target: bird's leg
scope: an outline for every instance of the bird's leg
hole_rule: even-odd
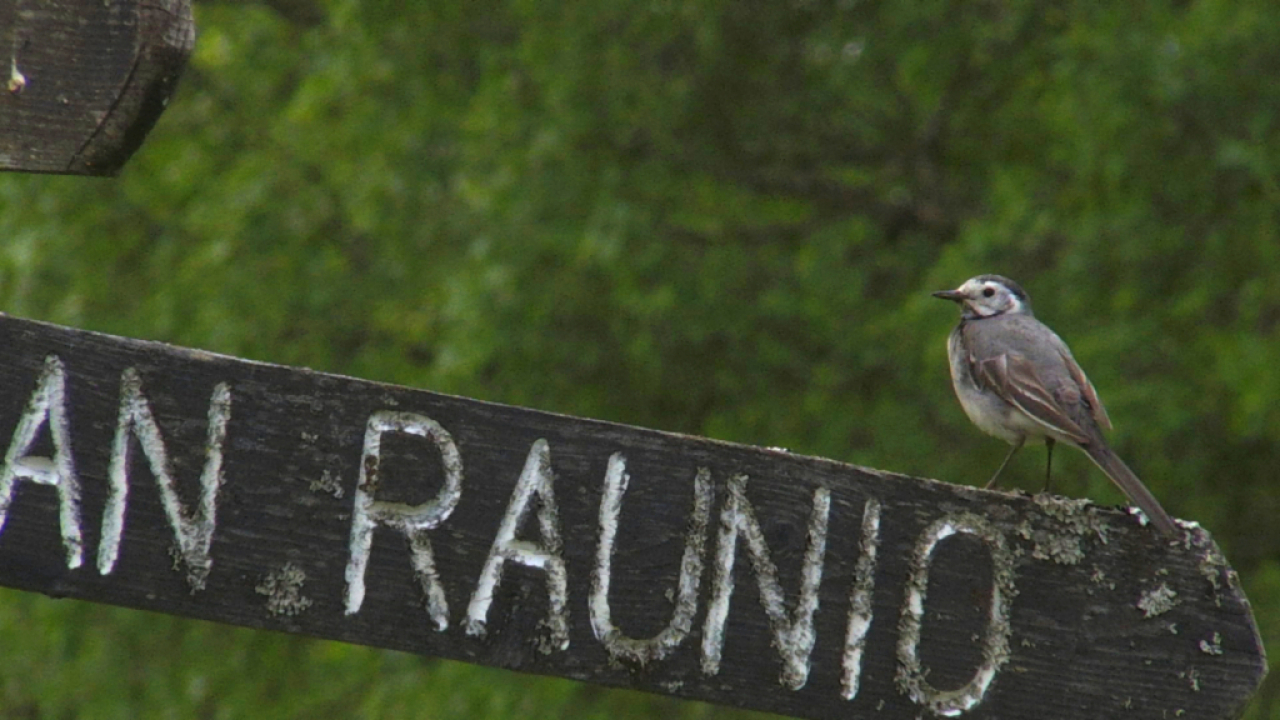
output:
[[[1009,462],[1016,453],[1024,445],[1025,438],[1019,440],[1012,448],[993,476],[984,487],[984,489],[990,489],[996,486],[997,480]]]
[[[1051,481],[1051,473],[1052,457],[1055,441],[1053,438],[1046,437],[1045,441],[1047,449],[1047,458],[1045,482],[1042,492],[1049,492]]]

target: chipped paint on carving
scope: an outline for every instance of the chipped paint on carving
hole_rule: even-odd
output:
[[[813,626],[813,617],[819,605],[818,592],[821,580],[830,508],[830,490],[819,487],[814,492],[813,508],[808,525],[808,539],[802,567],[800,597],[792,614],[789,618],[776,567],[770,558],[763,531],[745,494],[747,476],[739,474],[732,477],[728,484],[728,497],[722,510],[711,602],[704,627],[701,665],[704,675],[718,674],[724,642],[724,629],[734,585],[733,573],[738,535],[742,535],[758,582],[760,598],[773,634],[773,644],[782,657],[783,665],[780,680],[785,687],[796,691],[806,684],[810,667],[810,656],[816,637]]]
[[[300,567],[291,562],[286,562],[281,568],[268,574],[255,589],[256,594],[267,596],[267,610],[274,615],[294,616],[300,614],[312,605],[312,600],[301,594],[301,589],[306,579],[306,574]]]
[[[915,702],[942,716],[955,716],[973,708],[981,702],[1001,668],[1009,659],[1009,649],[1011,604],[1016,594],[1013,580],[1014,560],[1003,534],[984,518],[970,512],[944,516],[929,526],[920,536],[913,554],[899,628],[898,658],[900,662],[896,680],[900,690]],[[991,554],[993,583],[982,660],[971,680],[962,687],[952,690],[938,690],[927,681],[928,669],[923,667],[918,652],[928,586],[928,576],[934,550],[944,539],[960,533],[969,534],[983,541]]]
[[[18,95],[24,90],[27,85],[27,79],[23,73],[18,69],[16,57],[12,57],[11,62],[10,74],[7,83],[7,88],[8,92],[14,95]]]
[[[111,574],[117,560],[124,526],[133,443],[130,438],[136,437],[158,486],[165,515],[176,537],[178,556],[186,569],[188,582],[193,590],[202,590],[212,564],[209,552],[216,523],[217,493],[224,480],[222,471],[224,447],[231,406],[231,397],[227,383],[217,383],[212,392],[207,418],[207,435],[204,448],[206,459],[200,478],[200,497],[194,512],[189,511],[178,496],[176,483],[162,434],[142,390],[141,378],[136,369],[128,368],[122,373],[119,414],[108,469],[110,489],[103,517],[102,536],[97,559],[99,574]]]
[[[563,553],[557,506],[554,497],[549,445],[545,439],[538,439],[532,445],[501,522],[468,607],[466,626],[468,635],[485,636],[489,609],[495,592],[501,581],[504,564],[509,561],[546,572],[550,614],[543,623],[550,630],[550,642],[542,646],[544,652],[569,648],[567,601],[567,576]],[[535,494],[540,504],[537,513],[542,544],[516,539],[515,535],[521,529]]]
[[[613,556],[623,497],[630,481],[624,456],[620,453],[615,453],[609,458],[599,513],[599,538],[589,606],[592,629],[612,658],[629,660],[645,664],[665,658],[682,644],[692,627],[703,568],[703,558],[714,490],[709,469],[698,468],[694,482],[694,504],[681,563],[675,606],[671,621],[655,636],[645,639],[628,638],[612,623],[609,595]]]
[[[80,487],[72,456],[70,424],[66,406],[66,371],[60,359],[50,354],[45,360],[34,391],[14,431],[0,476],[0,531],[3,530],[18,481],[27,480],[38,484],[55,486],[59,495],[59,521],[68,569],[79,568],[83,561],[83,544],[80,517]],[[53,458],[28,455],[41,428],[47,424],[53,447]]]
[[[366,588],[364,582],[375,528],[380,525],[392,528],[406,536],[410,546],[413,570],[426,599],[428,614],[440,632],[446,630],[449,624],[447,599],[435,565],[434,555],[428,533],[447,520],[457,506],[462,492],[463,466],[460,453],[451,435],[435,420],[420,414],[382,410],[372,414],[367,423],[355,498],[349,546],[349,559],[345,572],[346,588],[345,613],[349,615],[357,613],[363,602]],[[376,500],[375,495],[380,483],[382,435],[389,432],[405,433],[431,440],[440,452],[445,476],[443,485],[434,499],[418,506]]]
[[[859,688],[862,659],[866,643],[866,639],[873,617],[872,599],[881,513],[881,502],[871,497],[865,503],[862,523],[861,548],[855,571],[855,579],[850,595],[850,607],[842,666],[842,697],[846,700],[853,700],[856,696]]]

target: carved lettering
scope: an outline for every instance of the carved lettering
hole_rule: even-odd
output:
[[[590,613],[593,632],[613,658],[630,660],[644,664],[665,658],[682,644],[691,629],[697,606],[697,599],[702,573],[707,531],[714,492],[709,469],[698,468],[694,482],[694,496],[692,516],[687,531],[672,619],[658,634],[645,640],[628,637],[612,624],[609,595],[613,553],[620,520],[622,500],[630,480],[623,455],[615,452],[609,459],[599,514],[600,533],[590,601]]]
[[[917,542],[911,562],[911,574],[908,580],[899,628],[898,656],[900,664],[897,677],[899,688],[914,701],[940,715],[953,716],[971,709],[981,702],[1000,668],[1009,659],[1010,617],[1011,603],[1016,593],[1013,583],[1014,560],[1003,535],[982,517],[971,513],[944,516],[926,528]],[[969,682],[956,690],[938,690],[926,680],[928,672],[920,662],[918,650],[925,606],[929,570],[934,550],[944,539],[960,533],[970,534],[983,541],[991,553],[994,584],[991,595],[982,661]]]
[[[872,497],[866,501],[863,514],[860,554],[856,565],[854,582],[850,595],[850,607],[842,666],[842,697],[847,700],[853,700],[858,692],[867,634],[872,621],[872,598],[874,587],[874,575],[879,538],[881,503]]]
[[[212,392],[207,417],[207,435],[204,449],[206,459],[200,478],[200,496],[194,512],[188,510],[179,497],[164,439],[142,389],[141,379],[135,368],[127,368],[122,374],[119,411],[108,471],[110,491],[104,513],[97,565],[99,573],[105,575],[111,573],[118,558],[128,494],[133,443],[130,438],[136,437],[158,486],[166,518],[175,535],[179,555],[187,571],[187,580],[193,590],[202,589],[212,564],[209,552],[216,524],[217,493],[224,480],[222,470],[225,439],[230,416],[231,398],[227,383],[217,383]]]
[[[60,503],[59,520],[68,569],[79,568],[83,561],[83,544],[80,520],[80,487],[72,456],[70,424],[66,406],[66,372],[60,358],[51,355],[46,357],[34,391],[14,431],[0,474],[0,531],[3,530],[18,482],[23,480],[56,487]],[[53,447],[53,458],[28,455],[35,442],[40,428],[48,424]]]
[[[345,613],[351,615],[359,611],[365,595],[364,579],[372,544],[374,529],[380,525],[392,528],[404,535],[409,543],[414,571],[426,599],[428,614],[440,632],[449,626],[447,599],[437,571],[428,532],[438,527],[452,514],[461,497],[463,473],[461,455],[451,435],[436,421],[423,415],[407,412],[379,411],[372,414],[367,422],[352,519],[349,560],[345,572],[346,586]],[[411,434],[432,441],[441,454],[445,475],[444,483],[435,499],[416,506],[375,500],[381,471],[381,439],[388,432]]]
[[[738,535],[742,534],[758,581],[761,601],[774,636],[774,645],[780,652],[783,662],[781,681],[788,689],[799,690],[807,681],[810,665],[810,655],[816,639],[812,619],[818,607],[830,507],[830,491],[825,488],[815,489],[812,511],[808,525],[808,541],[801,573],[800,596],[792,615],[788,617],[776,567],[770,558],[763,531],[745,494],[747,476],[735,475],[728,483],[729,494],[722,511],[715,566],[715,578],[703,636],[702,670],[705,675],[718,674],[724,640],[724,629],[734,586],[733,573]]]
[[[554,497],[549,445],[544,438],[533,443],[502,520],[468,607],[467,618],[467,631],[469,635],[483,636],[493,595],[501,581],[504,564],[509,561],[546,572],[550,611],[546,624],[550,631],[552,645],[562,651],[569,647],[567,600],[567,576],[563,553],[557,506]],[[538,516],[541,544],[515,539],[528,513],[529,503],[536,494],[539,502]]]

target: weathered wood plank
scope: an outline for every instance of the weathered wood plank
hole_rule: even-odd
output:
[[[1235,575],[1202,529],[1171,545],[1126,512],[1058,498],[1009,495],[885,473],[816,458],[505,406],[0,316],[0,440],[8,445],[0,486],[0,584],[27,590],[461,660],[811,718],[914,718],[931,712],[993,718],[1234,718],[1259,682],[1265,666],[1257,631]]]
[[[165,108],[194,44],[194,24],[189,0],[7,0],[0,4],[0,46],[6,50],[4,91],[0,93],[0,169],[33,172],[90,175],[115,175],[139,146]]]

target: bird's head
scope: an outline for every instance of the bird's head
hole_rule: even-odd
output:
[[[961,303],[963,317],[971,319],[997,316],[1004,314],[1020,314],[1032,315],[1031,303],[1025,291],[1015,282],[1003,276],[987,274],[973,277],[954,290],[934,292],[932,296]]]

